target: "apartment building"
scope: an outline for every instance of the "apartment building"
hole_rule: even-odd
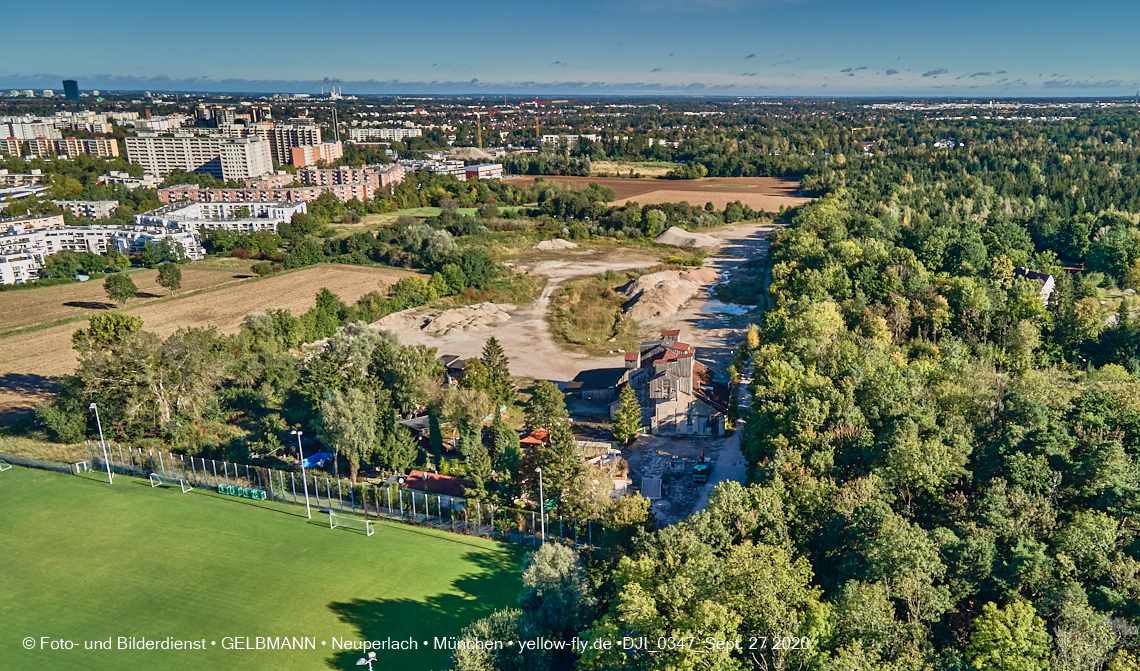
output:
[[[358,183],[363,183],[371,188],[373,193],[380,188],[388,188],[402,181],[406,173],[403,165],[393,164],[386,165],[366,166],[358,168],[347,166],[320,169],[316,168],[306,168],[297,171],[296,178],[305,185],[342,185]]]
[[[29,173],[11,173],[5,168],[0,168],[0,187],[25,186],[41,184],[43,180],[42,170],[38,169],[31,169]]]
[[[111,216],[119,207],[119,202],[115,200],[89,201],[85,200],[52,200],[51,202],[79,217],[83,217],[91,219],[105,219]]]
[[[141,164],[147,174],[163,177],[176,170],[207,173],[224,180],[246,180],[272,172],[269,142],[255,138],[227,138],[219,136],[197,136],[187,133],[168,135],[140,132],[139,136],[125,138],[128,160]]]
[[[307,213],[307,203],[267,202],[219,203],[180,202],[134,216],[134,220],[137,225],[182,230],[201,235],[202,230],[225,230],[242,233],[265,232],[276,232],[280,223],[290,221],[293,215]]]
[[[364,182],[348,184],[296,187],[262,188],[253,187],[239,188],[202,188],[197,185],[180,185],[158,190],[158,195],[161,202],[168,204],[184,200],[200,202],[250,203],[276,201],[293,203],[314,201],[324,193],[331,193],[344,203],[354,199],[364,201],[373,198],[375,189]]]
[[[56,154],[60,156],[74,157],[80,154],[89,154],[104,157],[119,157],[120,153],[117,140],[100,137],[89,139],[80,139],[69,137],[55,141]]]
[[[33,281],[39,278],[39,271],[43,266],[43,256],[30,253],[17,253],[15,254],[0,254],[0,284],[22,284],[29,281]]]
[[[42,137],[33,139],[25,140],[26,150],[26,155],[42,157],[52,156],[55,152],[55,141],[51,139]]]
[[[0,138],[0,152],[10,156],[17,157],[21,155],[20,142],[17,138]]]
[[[151,227],[119,226],[54,226],[33,229],[27,220],[33,218],[21,218],[1,222],[10,225],[6,232],[0,234],[0,282],[7,284],[37,279],[47,257],[61,251],[84,252],[103,255],[110,251],[132,254],[141,252],[147,242],[159,242],[166,240],[181,247],[185,255],[191,259],[202,259],[205,255],[197,234],[186,230]],[[53,215],[61,222],[61,215]]]
[[[455,175],[459,181],[466,181],[466,171],[464,162],[461,160],[441,160],[430,159],[426,160],[401,160],[396,163],[403,167],[408,172],[414,172],[422,170],[428,171],[434,174]]]
[[[155,188],[160,184],[161,180],[153,175],[145,175],[140,178],[132,177],[129,173],[121,171],[112,171],[108,173],[97,178],[97,184],[113,185],[118,184],[124,185],[129,190],[134,190],[138,188]]]
[[[343,156],[343,150],[341,142],[328,142],[316,145],[296,146],[290,148],[290,163],[299,168],[316,164],[321,161],[330,165]]]
[[[274,125],[269,132],[269,136],[272,159],[281,164],[289,163],[292,158],[291,148],[297,147],[318,145],[322,144],[321,129],[320,124],[299,122]]]
[[[422,129],[418,128],[350,128],[348,131],[348,140],[354,142],[365,142],[377,140],[398,141],[403,141],[410,138],[422,136]]]
[[[32,140],[37,138],[60,139],[62,134],[51,121],[28,121],[14,121],[4,124],[0,124],[0,134],[6,137],[24,141]]]

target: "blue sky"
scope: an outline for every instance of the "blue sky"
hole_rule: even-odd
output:
[[[117,0],[111,3],[61,0],[52,3],[51,20],[45,25],[42,6],[18,2],[5,10],[6,22],[13,26],[44,25],[44,30],[10,30],[0,45],[0,88],[60,88],[60,78],[78,78],[81,88],[119,89],[308,92],[324,77],[343,79],[345,93],[556,93],[581,94],[674,93],[746,95],[1098,96],[1133,95],[1140,86],[1140,55],[1133,32],[1140,21],[1140,2],[1093,0],[1077,3],[977,0],[935,3],[922,0],[624,0],[571,2],[349,2],[333,3],[201,0],[180,4]]]

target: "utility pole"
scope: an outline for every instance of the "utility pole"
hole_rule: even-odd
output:
[[[545,509],[545,501],[543,491],[543,486],[542,470],[541,467],[535,469],[539,476],[540,492],[540,517],[543,543],[545,544],[546,540]]]
[[[298,442],[298,450],[301,463],[303,488],[305,493],[306,509],[308,519],[311,519],[311,512],[308,494],[307,491],[307,479],[304,462],[303,450],[301,444],[301,437],[303,432],[299,430],[292,430],[291,434],[296,435]]]
[[[109,484],[113,484],[113,476],[105,442],[101,426],[101,421],[99,417],[97,405],[95,402],[90,403],[89,408],[95,411],[100,438],[105,464],[107,471]]]

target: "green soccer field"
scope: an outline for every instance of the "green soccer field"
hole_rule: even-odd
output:
[[[376,523],[374,536],[329,527],[326,514],[307,521],[303,508],[227,497],[200,488],[183,495],[176,486],[152,489],[146,481],[119,475],[111,487],[94,475],[80,477],[15,467],[0,473],[0,670],[63,668],[106,669],[350,669],[363,653],[333,648],[333,639],[419,641],[418,651],[378,650],[378,668],[439,669],[447,665],[451,653],[435,649],[434,638],[457,635],[463,626],[497,608],[512,605],[519,590],[520,549],[480,539],[391,523]],[[118,650],[118,637],[204,641],[204,651]],[[258,637],[307,637],[316,649],[285,650],[225,649],[235,639],[256,648]],[[40,649],[42,638],[73,641],[72,650]],[[112,650],[87,650],[84,643],[111,638]],[[24,650],[27,637],[34,638],[34,650]]]

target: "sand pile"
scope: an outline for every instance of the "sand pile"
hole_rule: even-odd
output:
[[[434,316],[419,309],[406,310],[389,315],[372,324],[373,328],[392,330],[397,332],[415,329],[438,335],[449,335],[453,333],[485,331],[510,319],[509,309],[514,309],[513,305],[498,305],[491,302],[447,310]]]
[[[685,230],[675,226],[670,228],[654,239],[658,243],[682,247],[711,247],[719,245],[722,242],[710,235],[685,231]]]
[[[717,272],[709,267],[685,271],[664,271],[643,276],[638,278],[625,287],[622,293],[634,300],[625,309],[623,314],[636,321],[642,322],[671,318],[683,304],[697,294],[702,286],[711,284],[717,280]]]
[[[551,240],[545,240],[538,243],[533,246],[532,249],[539,250],[555,250],[573,248],[577,248],[580,246],[576,243],[559,238]]]

